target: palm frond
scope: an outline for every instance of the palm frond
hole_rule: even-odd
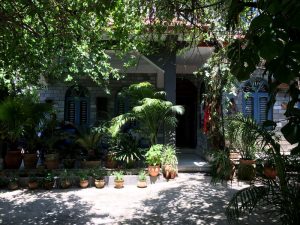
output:
[[[264,200],[268,194],[270,189],[265,186],[251,186],[249,187],[241,190],[234,194],[227,207],[226,211],[226,215],[229,222],[230,223],[234,222],[240,218],[245,215],[249,215],[258,204]]]
[[[132,121],[136,118],[135,117],[132,113],[125,113],[113,118],[111,121],[110,127],[108,128],[108,132],[110,133],[112,137],[115,137],[121,130],[122,126],[126,124],[128,121]]]

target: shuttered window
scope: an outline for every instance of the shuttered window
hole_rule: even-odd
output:
[[[120,96],[119,94],[116,95],[115,106],[115,112],[116,116],[126,113],[131,109],[130,106],[130,102],[129,97],[124,96]]]
[[[258,124],[262,124],[267,120],[271,120],[272,118],[272,111],[271,106],[269,110],[268,107],[269,96],[267,92],[268,87],[266,81],[261,78],[253,78],[250,80],[246,81],[244,86],[243,89],[243,113],[244,115],[255,119]]]
[[[89,123],[89,113],[90,103],[87,89],[83,87],[79,86],[73,86],[68,89],[66,93],[65,104],[65,121],[67,121],[80,126],[87,126]]]

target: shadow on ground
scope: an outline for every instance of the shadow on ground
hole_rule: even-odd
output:
[[[144,224],[174,224],[183,225],[194,224],[217,225],[229,224],[225,215],[225,209],[231,197],[236,191],[232,186],[226,186],[218,185],[213,187],[210,183],[210,178],[204,178],[205,179],[190,178],[189,182],[182,183],[180,186],[166,190],[160,191],[158,197],[153,199],[148,199],[143,201],[140,208],[136,210],[133,217],[119,222],[120,225],[127,224],[137,225]],[[239,221],[239,224],[247,224],[251,225],[258,224],[262,225],[263,224],[267,225],[276,224],[263,215],[254,214],[247,218],[243,218],[243,220]]]
[[[11,224],[15,225],[22,224],[26,225],[29,224],[44,224],[42,225],[51,224],[90,224],[91,217],[103,220],[109,215],[105,214],[99,215],[89,213],[91,206],[88,202],[84,202],[75,194],[66,195],[64,190],[55,190],[46,192],[43,190],[38,191],[18,190],[11,192],[5,192],[1,194],[12,195],[5,198],[0,198],[0,224],[10,225]]]

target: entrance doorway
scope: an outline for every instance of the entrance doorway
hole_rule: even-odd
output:
[[[176,130],[176,146],[183,148],[195,148],[197,144],[197,89],[192,82],[186,79],[176,78],[176,105],[183,105],[185,109],[184,115],[177,116],[178,122]]]

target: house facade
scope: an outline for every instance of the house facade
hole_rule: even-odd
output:
[[[197,47],[189,50],[185,53],[181,55],[163,53],[152,56],[148,56],[138,55],[139,59],[137,65],[128,69],[121,66],[123,62],[116,57],[111,53],[111,65],[119,70],[126,75],[120,80],[111,80],[109,87],[110,93],[106,92],[105,88],[97,85],[92,81],[86,78],[79,81],[77,86],[75,86],[60,82],[48,84],[46,88],[40,91],[40,99],[42,102],[47,101],[53,103],[57,112],[57,119],[60,121],[68,121],[78,125],[82,124],[91,126],[96,125],[99,120],[109,119],[127,110],[127,105],[118,100],[118,94],[121,89],[135,83],[147,81],[154,85],[157,89],[166,91],[168,100],[174,103],[185,107],[185,114],[178,117],[179,121],[176,130],[176,144],[180,152],[191,153],[195,153],[204,156],[207,149],[207,144],[206,135],[202,132],[203,118],[203,97],[205,88],[201,78],[194,76],[193,72],[197,71],[206,61],[213,52],[213,48],[209,47]],[[287,87],[282,87],[277,97],[276,101],[267,114],[265,113],[269,97],[267,93],[268,89],[268,83],[261,77],[262,71],[257,70],[251,79],[241,83],[237,90],[236,94],[233,98],[237,106],[237,111],[242,112],[246,115],[252,117],[261,123],[267,119],[273,119],[278,122],[277,124],[279,128],[283,126],[285,122],[283,113],[285,112],[283,105],[288,102],[289,98],[286,93]],[[166,137],[160,136],[160,142],[164,142]],[[285,149],[288,147],[287,143],[283,141],[282,143]]]

